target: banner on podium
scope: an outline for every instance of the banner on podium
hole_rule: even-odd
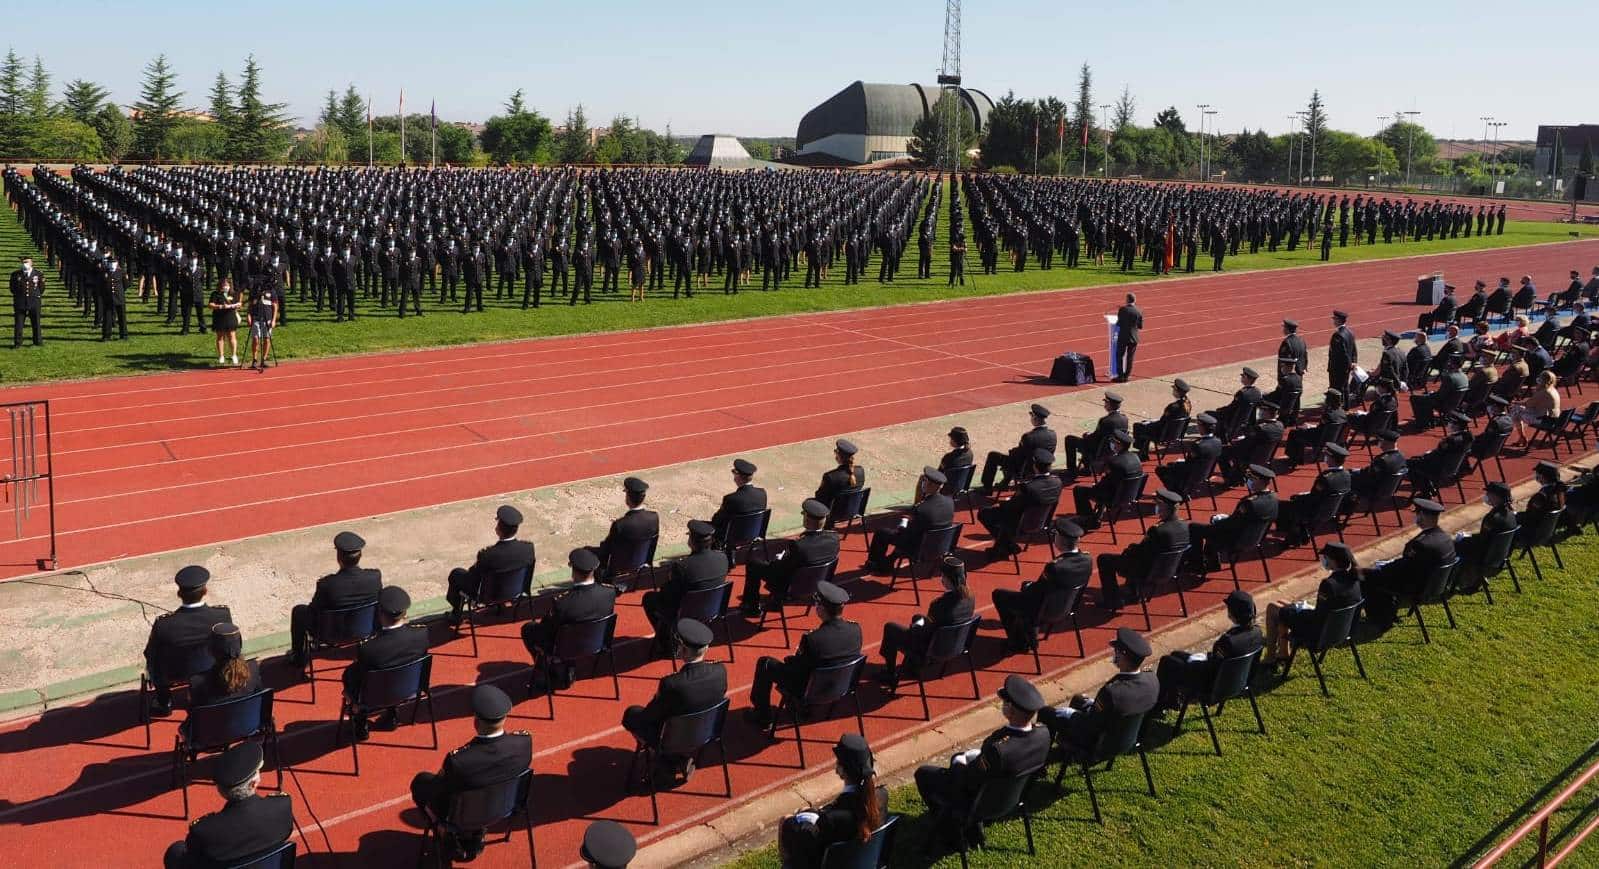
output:
[[[1110,363],[1109,367],[1110,377],[1115,378],[1121,376],[1119,355],[1117,351],[1117,344],[1119,333],[1119,328],[1117,324],[1117,316],[1112,313],[1103,315],[1107,325],[1109,352]]]

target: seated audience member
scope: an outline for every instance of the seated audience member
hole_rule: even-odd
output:
[[[1053,531],[1057,556],[1043,568],[1038,581],[1024,581],[1018,590],[997,588],[991,593],[996,613],[1006,633],[1008,651],[1028,651],[1036,646],[1038,620],[1046,600],[1053,594],[1065,594],[1086,587],[1093,570],[1093,562],[1089,555],[1079,549],[1079,542],[1085,531],[1069,517],[1059,517],[1054,520]]]
[[[611,582],[617,593],[625,593],[631,585],[625,581],[614,581],[622,566],[612,564],[612,559],[622,553],[630,551],[647,539],[659,536],[659,514],[644,507],[649,486],[647,482],[637,477],[628,477],[623,480],[624,499],[628,511],[611,523],[606,536],[598,546],[591,548],[599,560],[598,577]]]
[[[902,655],[907,663],[914,662],[926,646],[929,638],[937,629],[961,623],[971,618],[975,611],[975,602],[967,583],[966,566],[957,556],[946,556],[942,561],[940,574],[943,593],[931,603],[926,616],[915,615],[907,625],[891,622],[884,625],[880,652],[885,664],[877,679],[891,688],[897,686],[899,678],[899,663]]]
[[[655,651],[663,655],[669,652],[670,633],[669,627],[677,622],[678,607],[689,592],[718,588],[727,581],[730,566],[727,553],[714,547],[715,528],[713,523],[691,519],[687,524],[689,554],[671,562],[668,577],[659,589],[646,592],[641,599],[641,606],[656,634]]]
[[[725,542],[729,523],[733,517],[757,513],[765,510],[769,504],[765,489],[752,485],[758,467],[747,460],[740,458],[734,460],[731,471],[735,489],[724,496],[720,505],[710,519],[718,547]]]
[[[1538,374],[1533,388],[1526,398],[1513,406],[1510,412],[1519,441],[1518,446],[1526,447],[1530,439],[1527,429],[1529,425],[1544,422],[1553,417],[1557,417],[1561,412],[1561,397],[1556,385],[1556,377],[1552,372],[1544,371]]]
[[[1433,357],[1428,341],[1428,335],[1425,331],[1414,334],[1412,347],[1407,353],[1405,359],[1405,372],[1404,381],[1412,392],[1423,390],[1428,378],[1428,373],[1432,366]]]
[[[1277,521],[1277,529],[1286,546],[1298,546],[1309,542],[1304,526],[1311,518],[1316,508],[1325,498],[1340,496],[1347,502],[1352,489],[1352,474],[1344,467],[1350,451],[1339,444],[1329,443],[1323,447],[1324,466],[1308,491],[1291,496],[1285,501],[1280,502]]]
[[[386,586],[379,595],[379,633],[357,647],[355,660],[347,667],[342,675],[345,696],[353,700],[357,698],[369,672],[403,665],[416,661],[428,653],[429,633],[425,626],[409,624],[406,617],[411,603],[408,593],[399,586]],[[371,727],[390,730],[396,722],[396,710],[392,707],[384,710],[376,722],[369,721],[366,714],[373,710],[365,709],[353,719],[356,740],[366,739]]]
[[[1209,653],[1169,652],[1157,664],[1156,675],[1160,690],[1156,709],[1175,710],[1181,707],[1185,699],[1199,698],[1209,691],[1219,666],[1223,660],[1253,653],[1264,647],[1264,639],[1256,623],[1256,606],[1253,598],[1246,592],[1235,589],[1226,596],[1225,605],[1232,626],[1215,640]]]
[[[1559,466],[1553,462],[1543,460],[1534,467],[1534,477],[1540,488],[1530,496],[1524,509],[1516,513],[1518,527],[1526,529],[1535,528],[1543,517],[1565,507],[1567,486],[1561,479]]]
[[[1487,484],[1482,497],[1483,503],[1490,509],[1483,515],[1477,533],[1457,533],[1455,540],[1456,552],[1461,562],[1457,573],[1456,588],[1465,593],[1474,592],[1480,585],[1485,568],[1496,568],[1500,565],[1483,565],[1483,559],[1489,538],[1502,532],[1515,531],[1518,527],[1518,517],[1513,507],[1509,485],[1496,481]]]
[[[365,541],[356,533],[345,531],[335,535],[334,545],[339,571],[318,579],[313,597],[309,604],[293,606],[290,619],[291,649],[288,659],[292,667],[303,668],[309,656],[312,630],[318,613],[330,610],[350,608],[375,603],[382,588],[381,571],[360,566]]]
[[[493,685],[479,684],[472,689],[470,700],[476,737],[461,747],[448,753],[438,773],[420,772],[413,777],[410,788],[414,804],[437,818],[448,817],[453,801],[462,793],[515,779],[530,768],[532,757],[532,737],[525,731],[506,732],[504,723],[514,705],[506,693]],[[484,841],[484,830],[464,831],[459,838],[447,832],[441,834],[440,847],[447,859],[470,861],[482,852]]]
[[[1013,480],[1023,475],[1034,452],[1040,448],[1054,454],[1059,443],[1056,433],[1046,425],[1051,410],[1040,404],[1032,404],[1028,415],[1032,427],[1020,437],[1017,445],[1006,452],[990,451],[987,456],[981,474],[981,486],[985,493],[992,494],[996,487],[996,475],[1003,475],[998,484],[1002,488],[1008,486]]]
[[[1236,390],[1228,404],[1209,413],[1218,421],[1219,432],[1224,438],[1228,437],[1253,421],[1256,406],[1264,399],[1263,393],[1256,385],[1260,375],[1254,368],[1246,366],[1241,369],[1239,377],[1240,388]]]
[[[1119,672],[1107,681],[1093,699],[1079,693],[1067,706],[1043,709],[1040,718],[1068,753],[1065,762],[1076,762],[1091,755],[1100,736],[1112,720],[1119,717],[1147,713],[1155,707],[1159,697],[1159,683],[1156,674],[1141,670],[1143,661],[1153,652],[1146,638],[1129,628],[1121,627],[1111,642],[1114,664]]]
[[[1530,319],[1523,315],[1517,315],[1514,320],[1512,327],[1501,332],[1493,338],[1495,347],[1502,352],[1510,351],[1524,340],[1531,337]]]
[[[1036,723],[1037,714],[1047,707],[1040,692],[1025,678],[1014,674],[1007,677],[998,693],[1005,725],[988,736],[979,747],[953,755],[947,765],[923,765],[916,770],[914,777],[918,791],[934,817],[933,829],[940,829],[948,842],[963,834],[967,840],[982,843],[982,834],[979,828],[960,830],[948,827],[952,814],[965,808],[986,780],[1009,778],[1043,767],[1048,757],[1051,743],[1050,731]]]
[[[1490,317],[1505,317],[1511,313],[1511,303],[1513,299],[1513,294],[1508,277],[1501,277],[1495,289],[1489,294],[1484,307],[1484,314]]]
[[[171,844],[164,856],[165,869],[199,869],[240,864],[279,847],[293,835],[294,825],[291,798],[282,792],[261,796],[257,790],[264,759],[260,743],[245,741],[222,752],[215,763],[214,784],[226,803],[221,810],[199,818],[190,825],[184,840]]]
[[[1413,493],[1425,497],[1437,498],[1441,488],[1451,484],[1464,466],[1464,461],[1471,453],[1474,437],[1470,429],[1470,417],[1456,410],[1445,418],[1445,433],[1434,448],[1408,461],[1408,478]]]
[[[1400,557],[1376,562],[1364,575],[1363,584],[1367,594],[1365,610],[1370,621],[1381,629],[1391,626],[1397,617],[1398,599],[1419,593],[1433,570],[1455,558],[1456,554],[1453,538],[1437,526],[1444,507],[1439,502],[1422,498],[1411,500],[1419,533],[1408,541]]]
[[[214,663],[208,672],[190,678],[190,704],[196,706],[205,705],[255,693],[263,688],[257,662],[242,658],[242,636],[239,628],[231,623],[223,623],[212,626],[209,643]]]
[[[1344,401],[1343,394],[1337,390],[1328,390],[1324,395],[1320,414],[1316,423],[1302,423],[1286,432],[1285,455],[1291,466],[1296,467],[1306,463],[1323,445],[1323,438],[1332,427],[1347,423],[1347,414],[1343,407]]]
[[[1130,426],[1127,418],[1121,410],[1123,398],[1118,392],[1106,391],[1101,398],[1104,414],[1099,418],[1093,431],[1065,437],[1064,448],[1068,475],[1077,476],[1079,469],[1090,470],[1097,459],[1107,452],[1109,440],[1118,432],[1127,432]]]
[[[782,865],[794,869],[817,869],[828,846],[847,841],[866,842],[888,818],[888,791],[878,783],[872,753],[864,737],[855,733],[845,733],[832,748],[835,759],[834,772],[843,784],[843,790],[837,798],[813,810],[802,811],[784,818],[779,827],[778,842]]]
[[[1322,547],[1320,559],[1321,568],[1330,572],[1320,583],[1314,601],[1277,601],[1268,605],[1266,613],[1266,663],[1283,663],[1291,654],[1291,638],[1316,636],[1329,612],[1356,604],[1363,600],[1359,570],[1351,548],[1344,543],[1333,541]]]
[[[169,715],[171,708],[170,686],[173,682],[191,674],[166,672],[162,670],[164,659],[176,649],[210,643],[214,626],[232,622],[228,607],[208,605],[205,601],[210,574],[203,566],[191,565],[178,571],[174,579],[180,604],[176,610],[158,616],[152,624],[143,653],[154,694],[150,710],[155,715]]]
[[[1270,528],[1278,519],[1279,501],[1271,486],[1276,473],[1262,464],[1249,465],[1245,476],[1246,494],[1238,503],[1231,514],[1213,516],[1209,523],[1190,523],[1189,528],[1191,547],[1189,557],[1208,571],[1220,569],[1220,554],[1232,553],[1237,543],[1251,532]]]
[[[1408,470],[1407,459],[1397,446],[1400,435],[1396,430],[1390,429],[1379,434],[1378,438],[1380,450],[1367,467],[1355,470],[1351,475],[1351,490],[1353,498],[1364,499],[1368,502],[1374,497],[1379,485],[1383,480],[1396,474],[1405,474]]]
[[[557,594],[550,609],[541,619],[523,624],[521,634],[524,645],[534,662],[534,681],[541,680],[544,670],[540,665],[546,657],[551,658],[549,665],[556,676],[556,687],[569,686],[574,678],[574,664],[554,657],[556,634],[560,626],[601,619],[615,612],[616,588],[596,581],[599,558],[591,548],[579,548],[571,551],[568,558],[571,569],[571,587]]]
[[[823,528],[829,513],[828,507],[817,499],[806,499],[802,505],[803,531],[797,538],[775,541],[775,551],[769,560],[759,552],[752,553],[746,566],[740,602],[742,614],[751,617],[760,615],[760,595],[763,587],[777,606],[787,598],[789,585],[796,571],[801,568],[821,565],[838,558],[840,540],[837,534]]]
[[[684,618],[675,623],[675,642],[683,665],[676,671],[660,678],[653,698],[644,706],[632,705],[624,710],[621,721],[623,727],[643,746],[657,747],[661,726],[668,718],[699,712],[710,708],[725,699],[727,691],[726,669],[722,663],[705,660],[706,653],[714,638],[710,628],[696,620]],[[691,757],[657,757],[657,772],[673,775],[692,773]]]
[[[1042,508],[1052,503],[1058,504],[1062,487],[1060,480],[1049,472],[1054,456],[1047,451],[1040,449],[1033,455],[1032,476],[1021,485],[1013,496],[997,504],[986,507],[978,512],[978,519],[995,541],[988,551],[989,557],[995,559],[1008,557],[1019,549],[1015,541],[1021,531],[1020,524],[1025,513],[1032,507]]]
[[[947,435],[950,448],[940,459],[938,469],[948,476],[956,468],[968,467],[974,465],[974,455],[970,447],[970,438],[966,428],[959,426],[954,426]]]
[[[1160,417],[1156,419],[1139,421],[1131,425],[1134,442],[1133,448],[1145,462],[1150,458],[1151,442],[1159,436],[1164,426],[1171,421],[1190,418],[1192,414],[1192,405],[1188,397],[1190,390],[1189,384],[1180,377],[1173,381],[1171,392],[1174,399],[1165,406]]]
[[[866,469],[856,464],[857,446],[849,440],[840,439],[835,442],[834,458],[838,463],[836,467],[824,473],[814,498],[832,509],[835,498],[844,493],[857,491],[865,485],[866,477]],[[831,528],[833,520],[830,515],[826,527]]]
[[[517,535],[524,516],[511,505],[502,505],[496,510],[495,543],[478,551],[475,561],[469,568],[454,568],[449,575],[446,597],[451,606],[450,620],[452,625],[459,625],[466,597],[477,595],[481,584],[488,579],[511,570],[529,568],[535,563],[535,548],[532,542],[518,540]],[[531,592],[531,574],[523,588],[524,593]]]
[[[1265,396],[1265,400],[1275,404],[1279,412],[1279,419],[1287,420],[1296,418],[1301,408],[1303,393],[1303,376],[1295,370],[1298,363],[1293,359],[1287,357],[1278,359],[1277,372],[1277,383],[1273,390]]]
[[[811,674],[817,669],[846,662],[861,655],[862,632],[859,624],[844,618],[845,605],[850,598],[848,592],[831,582],[823,581],[817,586],[815,605],[821,624],[801,637],[795,654],[782,659],[764,656],[757,660],[751,691],[751,706],[745,716],[763,730],[772,724],[772,693],[774,686],[782,696],[800,696]]]
[[[1440,324],[1453,323],[1458,315],[1459,305],[1455,295],[1455,288],[1451,285],[1445,284],[1443,296],[1435,307],[1429,312],[1419,315],[1417,325],[1418,331],[1424,332]]]
[[[914,507],[894,525],[882,528],[873,533],[868,549],[868,557],[862,568],[873,573],[888,573],[893,563],[900,558],[915,558],[924,537],[928,532],[949,527],[954,522],[954,501],[941,491],[947,482],[945,474],[937,469],[924,466],[917,483],[917,497]]]
[[[1144,472],[1137,454],[1131,451],[1132,436],[1126,432],[1117,432],[1112,435],[1110,442],[1111,455],[1100,478],[1091,485],[1077,485],[1073,487],[1074,510],[1079,524],[1088,529],[1097,528],[1105,510],[1113,505],[1118,490],[1124,482],[1136,478]]]
[[[1189,544],[1189,523],[1177,517],[1178,507],[1184,499],[1181,495],[1166,489],[1156,491],[1155,501],[1157,522],[1149,528],[1142,539],[1131,544],[1119,554],[1101,554],[1096,560],[1101,582],[1101,606],[1112,610],[1120,608],[1122,600],[1117,579],[1118,573],[1129,580],[1129,590],[1136,600],[1141,591],[1136,584],[1145,578],[1157,554],[1186,548]]]
[[[1223,449],[1219,463],[1219,468],[1229,485],[1237,485],[1243,482],[1245,469],[1252,463],[1266,464],[1270,463],[1285,435],[1284,426],[1278,418],[1279,407],[1273,400],[1263,400],[1257,407],[1258,417],[1257,421],[1238,432],[1240,438]]]
[[[1410,398],[1416,421],[1423,426],[1429,425],[1435,416],[1448,413],[1457,410],[1464,401],[1469,388],[1469,382],[1465,374],[1459,370],[1460,361],[1458,357],[1450,357],[1445,364],[1444,370],[1434,391],[1413,393]]]
[[[1186,444],[1184,450],[1184,458],[1155,468],[1156,475],[1163,485],[1175,491],[1184,492],[1189,488],[1190,478],[1208,466],[1213,470],[1226,445],[1215,434],[1217,421],[1211,413],[1204,412],[1195,417],[1198,438]]]

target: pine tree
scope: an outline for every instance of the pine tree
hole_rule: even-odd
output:
[[[330,88],[327,92],[324,104],[318,116],[319,124],[330,127],[336,126],[338,111],[338,98],[335,90]]]
[[[27,86],[26,111],[31,121],[36,124],[52,115],[50,76],[43,65],[41,58],[36,55],[32,71]]]
[[[350,143],[365,142],[366,126],[366,101],[359,93],[353,83],[349,83],[339,102],[335,123]]]
[[[977,142],[975,124],[969,104],[954,89],[945,89],[930,112],[915,122],[907,147],[908,155],[923,165],[941,165],[949,159],[948,155],[954,152],[963,166],[968,162],[967,154]],[[951,131],[947,122],[951,113],[950,100],[955,100],[956,131]]]
[[[1135,124],[1136,101],[1131,94],[1128,86],[1124,85],[1124,88],[1114,107],[1114,116],[1113,129],[1120,132]]]
[[[26,89],[23,77],[23,68],[21,59],[14,50],[8,50],[4,61],[0,63],[0,156],[17,157],[24,156],[25,145],[30,133],[30,127],[25,116]]]
[[[1316,160],[1318,147],[1324,139],[1326,131],[1326,117],[1323,104],[1317,88],[1313,93],[1304,116],[1304,131],[1307,137],[1306,141],[1311,148],[1309,165],[1310,183],[1313,187],[1316,182]]]
[[[163,155],[167,137],[179,120],[176,114],[183,94],[175,89],[176,75],[171,69],[164,54],[147,64],[139,100],[133,104],[138,116],[133,125],[133,141],[131,155],[141,159],[154,159]]]
[[[1073,126],[1078,147],[1082,147],[1082,143],[1087,142],[1093,129],[1093,119],[1094,105],[1092,95],[1092,74],[1089,66],[1086,62],[1081,66],[1077,98],[1074,104]]]
[[[590,163],[593,157],[586,117],[582,104],[578,104],[573,110],[569,111],[564,128],[557,138],[556,147],[556,161],[562,163]]]
[[[227,137],[227,153],[234,159],[253,162],[261,162],[283,158],[289,143],[288,131],[289,119],[283,103],[265,103],[261,97],[260,69],[251,54],[247,59],[236,94],[237,101]]]
[[[94,118],[109,97],[109,92],[95,83],[79,79],[67,83],[64,88],[62,101],[60,107],[61,111],[69,117],[80,122],[92,124]]]
[[[505,108],[506,114],[514,116],[524,114],[527,112],[524,96],[524,89],[518,88],[510,97],[505,104]]]
[[[233,91],[225,74],[219,70],[209,93],[209,111],[215,124],[228,135],[234,124]]]

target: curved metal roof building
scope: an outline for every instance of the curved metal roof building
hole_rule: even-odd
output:
[[[940,95],[938,85],[916,84],[901,85],[855,81],[804,115],[799,124],[796,145],[800,155],[828,155],[843,163],[866,163],[905,155],[914,124],[932,111]],[[983,130],[994,103],[984,92],[969,88],[959,88],[959,93],[976,120],[978,132]]]

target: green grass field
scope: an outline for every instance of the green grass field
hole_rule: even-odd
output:
[[[1496,606],[1487,606],[1479,596],[1455,606],[1460,629],[1449,630],[1440,607],[1427,611],[1433,642],[1424,646],[1412,620],[1361,647],[1371,683],[1360,682],[1348,652],[1334,652],[1327,661],[1333,698],[1324,699],[1303,656],[1290,679],[1261,695],[1268,736],[1257,735],[1247,705],[1230,706],[1218,723],[1225,756],[1215,757],[1198,716],[1173,740],[1168,726],[1157,728],[1150,760],[1160,797],[1149,798],[1135,757],[1096,779],[1106,824],[1095,825],[1080,777],[1066,777],[1064,795],[1046,782],[1035,788],[1037,861],[1027,859],[1020,819],[990,828],[988,851],[973,855],[973,866],[1076,865],[1215,866],[1466,866],[1599,756],[1596,734],[1599,625],[1592,619],[1599,573],[1599,540],[1591,534],[1562,546],[1567,570],[1546,569],[1543,583],[1521,569],[1525,594],[1516,595],[1507,576],[1495,583]],[[929,865],[918,846],[933,837],[914,786],[895,791],[891,807],[906,816],[899,832],[894,867]],[[736,861],[741,869],[777,867],[776,848],[766,848]],[[1573,816],[1585,803],[1579,794],[1551,829],[1586,821]],[[1572,865],[1599,865],[1599,844],[1588,844]],[[960,866],[955,854],[936,861],[938,866]]]
[[[635,305],[621,295],[597,294],[593,306],[546,305],[539,310],[521,311],[519,295],[515,304],[495,302],[492,291],[486,293],[487,311],[463,317],[457,307],[438,307],[424,290],[425,317],[400,321],[393,312],[360,302],[362,316],[354,323],[333,323],[331,313],[313,314],[310,308],[290,302],[290,325],[278,333],[275,350],[279,359],[315,357],[379,350],[428,347],[519,338],[601,332],[781,314],[824,311],[971,296],[1114,284],[1151,279],[1147,269],[1124,275],[1112,265],[1013,272],[1004,267],[998,276],[969,276],[966,287],[947,288],[948,257],[939,243],[932,280],[915,281],[914,247],[903,262],[900,279],[887,287],[872,280],[853,287],[844,287],[842,261],[822,289],[801,289],[803,269],[779,292],[742,291],[736,298],[724,296],[719,283],[691,299],[653,298]],[[45,346],[9,352],[9,334],[0,346],[0,382],[10,383],[171,370],[215,364],[214,344],[210,336],[181,336],[154,313],[154,301],[141,304],[129,293],[129,341],[99,343],[99,332],[68,303],[57,275],[52,274],[43,315]],[[1334,248],[1334,262],[1340,262],[1549,242],[1568,239],[1569,227],[1548,223],[1512,222],[1503,235],[1449,241]],[[1299,251],[1228,258],[1229,271],[1286,268],[1319,262],[1319,251],[1302,247]],[[0,216],[0,259],[8,272],[31,243],[8,208]],[[976,270],[975,246],[968,258],[969,271]],[[1209,269],[1209,260],[1202,256],[1196,268]]]

